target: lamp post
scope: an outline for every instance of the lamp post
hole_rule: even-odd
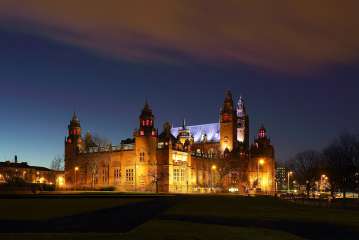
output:
[[[77,188],[77,172],[79,171],[79,167],[77,165],[74,169],[75,176],[74,174],[75,180],[75,191]]]
[[[294,173],[291,171],[290,170],[287,174],[287,191],[289,194],[290,190],[290,176]]]
[[[259,159],[258,158],[257,169],[257,189],[260,185],[259,175],[259,171],[260,165],[261,167],[264,163],[265,162],[263,158]]]
[[[357,191],[357,196],[359,199],[359,172],[356,172],[355,175],[355,180]]]
[[[214,176],[214,172],[217,168],[217,166],[216,165],[212,165],[211,170],[212,170],[211,173],[211,192],[213,192],[213,188]]]

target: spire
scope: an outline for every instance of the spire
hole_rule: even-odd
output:
[[[145,103],[144,108],[146,110],[150,110],[149,103],[148,105],[148,101],[149,100],[145,99]]]
[[[73,128],[76,127],[80,127],[80,122],[77,116],[76,112],[73,112],[73,115],[71,120],[70,123],[69,127]]]
[[[225,98],[222,110],[221,112],[230,113],[232,114],[234,110],[233,98],[232,95],[231,91],[227,90],[225,94]]]
[[[186,128],[186,120],[184,117],[182,124],[182,129],[185,130]]]
[[[143,136],[146,135],[150,135],[154,136],[156,135],[156,131],[154,128],[154,116],[150,107],[147,100],[146,98],[144,106],[141,112],[141,114],[139,118],[140,124],[139,135]]]
[[[232,94],[230,90],[227,90],[225,94],[225,101],[232,101]]]
[[[244,117],[242,116],[246,115],[246,111],[244,101],[241,95],[240,97],[237,104],[237,117]]]
[[[76,122],[79,122],[79,120],[77,116],[75,111],[73,112],[72,121]]]
[[[153,115],[152,116],[152,111],[148,103],[147,99],[146,98],[145,103],[143,109],[141,113],[141,118],[146,117],[152,117]]]

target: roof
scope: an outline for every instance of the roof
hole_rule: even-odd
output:
[[[207,137],[207,141],[215,142],[219,142],[220,140],[220,127],[219,123],[212,123],[208,124],[190,126],[186,126],[186,128],[190,130],[191,135],[192,134],[195,143],[198,143],[202,141],[204,135],[208,136]],[[171,129],[171,133],[176,137],[178,136],[178,132],[183,128],[181,127],[176,127]]]
[[[45,167],[37,166],[31,166],[26,163],[27,162],[16,163],[8,161],[4,162],[0,162],[0,168],[4,167],[9,168],[9,167],[14,168],[30,168],[35,170],[44,171],[54,171],[50,169]]]

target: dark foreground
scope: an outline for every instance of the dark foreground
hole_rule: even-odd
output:
[[[268,197],[258,197],[254,198],[229,195],[216,196],[212,195],[132,195],[110,194],[77,194],[73,195],[54,195],[10,197],[0,199],[0,239],[126,239],[358,239],[359,233],[359,211],[355,210],[326,208],[300,205]]]

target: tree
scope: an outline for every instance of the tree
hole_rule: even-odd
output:
[[[91,177],[91,186],[94,190],[95,186],[96,182],[97,182],[98,172],[98,164],[96,160],[92,159],[91,158],[88,162],[87,166],[88,168],[89,173],[90,171]]]
[[[88,149],[92,147],[97,147],[97,146],[90,132],[87,132],[85,136],[84,142],[86,151],[90,150]]]
[[[343,194],[343,196],[345,199],[347,190],[352,186],[354,178],[355,172],[355,164],[358,158],[357,146],[359,141],[358,136],[351,134],[346,133],[341,135],[332,142],[329,146],[325,148],[323,152],[324,158],[323,164],[327,173],[331,187],[332,196],[334,197],[334,193],[339,189]]]
[[[51,164],[50,168],[57,171],[63,171],[64,169],[64,158],[59,155],[55,156],[51,163]]]
[[[321,153],[313,150],[308,150],[296,154],[292,159],[290,159],[288,164],[290,169],[292,169],[299,184],[307,186],[306,187],[307,198],[308,196],[309,198],[310,190],[315,184],[315,180],[319,177],[320,173],[320,164],[322,157]]]
[[[96,134],[95,134],[93,138],[93,141],[96,146],[101,147],[108,147],[106,146],[112,145],[110,140],[107,139]]]

